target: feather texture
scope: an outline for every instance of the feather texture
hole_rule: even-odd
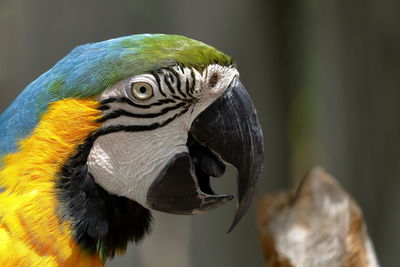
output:
[[[57,199],[55,185],[57,174],[65,163],[77,149],[77,147],[87,139],[88,135],[97,129],[99,125],[95,122],[99,117],[98,102],[91,100],[74,100],[70,99],[52,103],[35,130],[29,137],[20,142],[18,152],[4,156],[4,167],[0,172],[0,186],[5,187],[6,191],[0,194],[0,266],[103,266],[97,255],[90,256],[78,247],[72,237],[70,222],[60,222],[57,213]]]
[[[49,70],[29,85],[25,89],[5,111],[0,117],[0,156],[15,151],[17,141],[28,136],[38,123],[41,116],[47,110],[49,103],[68,98],[85,99],[99,94],[118,81],[131,76],[147,73],[158,69],[171,67],[177,64],[201,70],[210,64],[217,63],[224,66],[233,64],[231,58],[210,46],[183,36],[158,34],[143,34],[117,38],[101,42],[78,46]]]

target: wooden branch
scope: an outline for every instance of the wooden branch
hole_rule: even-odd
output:
[[[268,267],[379,267],[375,254],[373,246],[370,240],[361,210],[357,204],[335,179],[322,169],[317,167],[312,170],[303,180],[295,192],[286,191],[275,194],[264,195],[259,202],[257,220],[261,238],[262,248]]]

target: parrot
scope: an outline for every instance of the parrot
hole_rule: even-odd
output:
[[[230,56],[205,43],[180,35],[158,34],[136,34],[78,46],[47,71],[27,86],[0,116],[0,266],[104,266],[107,260],[124,253],[129,242],[140,242],[151,231],[152,219],[151,210],[180,215],[195,215],[219,207],[233,199],[233,194],[215,194],[210,184],[210,177],[221,177],[229,165],[236,169],[238,189],[236,214],[228,233],[239,223],[251,204],[263,170],[263,134],[254,104],[240,80],[237,65]]]

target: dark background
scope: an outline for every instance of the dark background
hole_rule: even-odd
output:
[[[26,85],[48,69],[77,45],[137,33],[171,33],[185,35],[212,45],[233,56],[238,64],[242,80],[253,98],[262,121],[265,139],[265,171],[260,193],[285,188],[297,182],[315,164],[321,165],[339,179],[361,205],[382,266],[400,266],[400,144],[400,1],[396,0],[334,0],[330,1],[316,0],[272,0],[168,1],[128,0],[108,1],[104,0],[68,1],[42,0],[0,0],[0,110],[4,109]],[[231,235],[225,232],[232,218],[235,207],[233,203],[208,214],[192,217],[157,214],[154,234],[141,245],[132,247],[128,255],[108,264],[108,266],[186,267],[215,266],[262,266],[263,261],[259,247],[253,209]],[[216,181],[216,187],[224,192],[235,190],[235,182],[232,176]]]

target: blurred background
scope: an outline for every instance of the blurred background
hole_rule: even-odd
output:
[[[212,45],[233,56],[238,64],[242,80],[253,98],[263,125],[265,140],[265,171],[259,193],[287,188],[300,180],[313,165],[322,165],[340,181],[359,203],[362,208],[382,266],[400,266],[400,6],[400,0],[373,1],[339,0],[326,1],[320,0],[227,0],[211,1],[85,0],[56,1],[52,0],[0,0],[0,112],[28,85],[77,45],[137,33],[169,33],[185,35]],[[128,254],[109,262],[107,266],[181,267],[220,266],[263,266],[253,208],[232,234],[225,234],[234,214],[235,202],[206,214],[190,217],[156,214],[153,234],[142,243],[131,247]],[[218,192],[235,192],[235,180],[231,171],[224,178],[214,181]]]

